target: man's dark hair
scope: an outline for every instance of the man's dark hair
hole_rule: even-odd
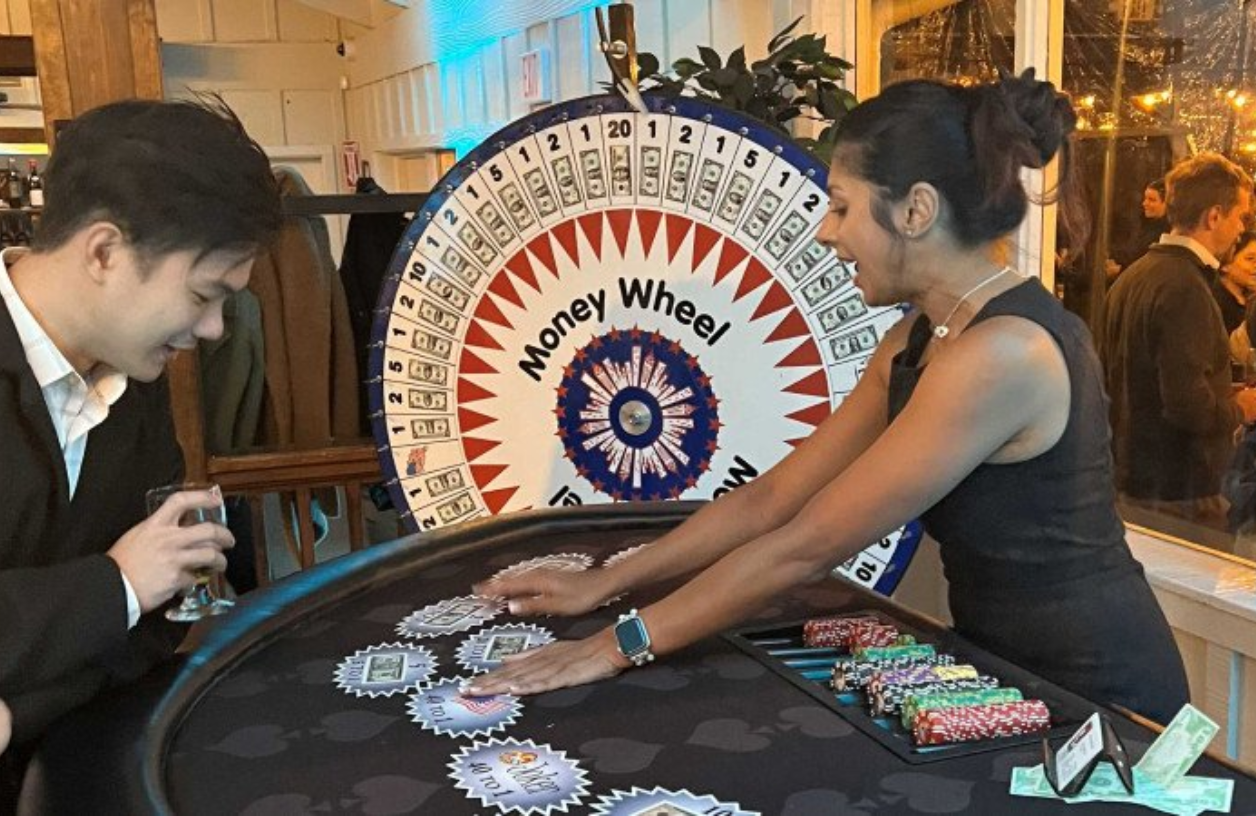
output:
[[[1160,177],[1151,181],[1147,184],[1145,189],[1150,189],[1155,191],[1160,195],[1162,202],[1165,198],[1166,194],[1166,185],[1164,177]]]
[[[218,251],[251,253],[268,244],[281,225],[279,192],[267,158],[259,145],[248,136],[239,120],[219,98],[205,100],[172,102],[133,100],[108,104],[87,112],[68,124],[59,134],[45,174],[45,205],[33,245],[38,252],[56,249],[87,224],[102,220],[114,223],[144,258],[191,250],[199,259]]]

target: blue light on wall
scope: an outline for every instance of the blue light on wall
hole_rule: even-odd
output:
[[[505,4],[497,0],[427,0],[427,16],[432,36],[433,59],[442,62],[468,57],[490,43],[542,21],[584,12],[595,7],[611,6],[610,0],[555,0]],[[519,26],[513,31],[503,31],[500,25],[490,26],[478,25],[477,21],[493,19],[500,21],[503,15],[519,17]],[[512,11],[509,6],[514,6],[527,11]]]

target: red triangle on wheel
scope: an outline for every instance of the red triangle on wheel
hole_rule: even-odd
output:
[[[680,246],[694,224],[689,218],[668,213],[665,217],[668,247],[668,261],[673,263]]]
[[[496,369],[476,355],[464,346],[461,355],[459,370],[462,374],[495,374],[499,373]]]
[[[482,489],[486,487],[499,475],[507,468],[507,465],[471,465],[470,469],[473,479],[478,487]]]
[[[507,261],[505,265],[509,272],[531,288],[539,293],[540,287],[528,256],[527,250],[520,250],[511,259]],[[516,295],[512,301],[522,309],[523,305]],[[499,273],[495,279],[504,278]],[[513,292],[513,285],[511,291]]]
[[[597,260],[601,260],[602,236],[602,215],[599,211],[591,214],[580,216],[577,220],[588,241]]]
[[[662,213],[654,210],[636,209],[636,216],[644,255],[649,255],[660,225]]]
[[[817,426],[831,414],[831,408],[828,402],[824,401],[816,404],[808,408],[802,409],[788,415],[788,417],[802,423]]]
[[[475,321],[471,321],[468,326],[465,340],[465,344],[495,350],[504,350],[503,348],[484,327],[481,323]]]
[[[771,280],[771,274],[763,264],[756,258],[752,257],[744,272],[736,293],[734,297],[735,302]]]
[[[502,509],[518,490],[518,486],[480,493],[481,496],[490,512],[496,515],[500,513]]]
[[[573,264],[579,267],[580,263],[577,244],[576,225],[574,221],[569,220],[555,225],[550,232],[551,237],[557,241]],[[557,276],[557,268],[551,268],[551,272]]]
[[[800,313],[796,310],[791,310],[772,333],[766,338],[766,342],[773,342],[785,339],[804,336],[809,334],[808,326]]]
[[[821,365],[822,361],[818,348],[813,340],[809,338],[801,344],[797,348],[778,363],[776,367],[792,367],[815,366]]]
[[[496,396],[494,393],[469,380],[460,377],[457,384],[457,399],[459,404],[463,404],[489,398]]]
[[[496,417],[491,417],[465,408],[459,407],[458,412],[459,426],[462,433],[467,433],[476,429],[497,421]]]
[[[696,224],[693,255],[690,269],[695,272],[718,242],[721,236],[717,231],[702,224]]]
[[[752,321],[777,312],[792,305],[792,301],[787,291],[782,287],[778,281],[773,281],[767,293],[751,317]]]
[[[783,389],[792,393],[820,397],[827,397],[829,393],[828,379],[825,371],[821,369]]]
[[[621,257],[626,256],[627,246],[632,220],[632,211],[627,209],[617,209],[606,212],[606,218],[620,252]]]
[[[509,329],[514,328],[510,321],[504,315],[492,297],[483,297],[476,308],[475,319],[493,323]],[[509,287],[508,278],[499,274],[489,290],[496,293],[495,289],[499,288],[498,280],[506,280]]]
[[[488,452],[500,445],[501,441],[485,440],[464,436],[462,439],[462,445],[468,462],[474,461]]]
[[[748,256],[748,251],[735,241],[726,238],[723,244],[713,283],[717,284]]]
[[[528,245],[528,249],[537,260],[552,274],[557,276],[552,246],[551,244],[550,233],[546,232],[533,239]]]

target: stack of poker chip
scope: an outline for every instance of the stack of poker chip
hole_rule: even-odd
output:
[[[835,691],[842,692],[866,688],[874,677],[880,673],[919,666],[950,666],[954,664],[954,658],[950,655],[936,653],[932,646],[911,645],[903,647],[878,649],[879,657],[868,659],[857,657],[836,660],[832,671],[831,686]]]
[[[917,712],[935,709],[1007,703],[1020,701],[1024,698],[1017,688],[1002,688],[980,689],[929,694],[914,693],[907,696],[901,707],[901,721],[905,729],[912,729]]]
[[[973,665],[938,665],[919,665],[875,673],[867,683],[868,695],[874,695],[889,687],[896,686],[917,686],[949,680],[973,679],[981,676]]]
[[[1047,730],[1050,726],[1050,714],[1043,700],[1036,700],[924,710],[917,713],[912,725],[913,738],[918,745],[937,745],[1035,733]]]
[[[861,661],[885,660],[895,658],[915,658],[924,659],[936,656],[935,647],[930,644],[917,644],[911,636],[901,636],[905,638],[911,638],[911,642],[901,643],[897,645],[880,647],[864,646],[856,646],[851,650],[854,658]]]
[[[839,647],[849,649],[855,646],[887,646],[899,641],[900,635],[896,627],[884,623],[877,618],[869,616],[819,618],[808,620],[803,626],[803,643],[809,647]]]
[[[873,716],[888,716],[900,713],[903,705],[909,697],[957,692],[991,689],[999,687],[999,681],[994,677],[982,675],[977,678],[941,681],[918,686],[890,686],[882,689],[874,695],[869,695],[870,710]]]

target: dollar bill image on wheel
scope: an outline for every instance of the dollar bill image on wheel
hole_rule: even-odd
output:
[[[760,476],[806,438],[848,396],[886,330],[902,317],[900,308],[869,308],[853,283],[854,270],[814,238],[828,205],[827,169],[788,138],[747,117],[697,99],[647,99],[649,113],[638,113],[616,96],[597,96],[545,108],[501,130],[451,168],[413,220],[395,254],[381,293],[370,358],[370,409],[391,494],[411,530],[426,530],[507,511],[596,502],[716,498]],[[839,568],[849,578],[888,594],[896,585],[919,540],[919,525],[909,525],[873,545]]]

